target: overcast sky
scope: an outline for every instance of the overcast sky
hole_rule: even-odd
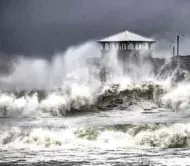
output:
[[[50,54],[57,51],[62,51],[71,45],[74,45],[83,42],[87,40],[96,39],[125,30],[129,30],[147,36],[152,36],[159,40],[167,40],[170,42],[174,42],[176,34],[180,32],[186,36],[190,36],[190,0],[0,0],[0,50],[9,54],[16,54],[20,53],[25,55],[44,54]]]

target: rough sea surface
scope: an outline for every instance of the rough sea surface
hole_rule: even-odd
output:
[[[41,60],[36,60],[21,59],[14,69],[13,73],[8,76],[2,76],[0,80],[1,84],[0,101],[0,165],[58,165],[71,166],[75,165],[88,166],[92,165],[101,166],[140,166],[181,166],[190,165],[190,87],[188,74],[179,82],[176,81],[176,70],[168,73],[162,77],[153,74],[152,66],[147,62],[142,61],[139,65],[134,65],[131,61],[127,66],[127,72],[123,73],[118,62],[114,51],[110,55],[110,60],[106,63],[109,70],[109,76],[106,82],[102,83],[99,79],[98,75],[99,71],[95,66],[88,66],[83,59],[85,55],[91,53],[91,46],[87,44],[78,48],[73,48],[69,50],[63,55],[56,55],[51,65]]]

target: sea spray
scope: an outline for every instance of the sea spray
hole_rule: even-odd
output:
[[[74,83],[83,84],[83,85],[88,84],[89,80],[89,67],[87,63],[87,59],[94,57],[100,57],[100,52],[96,45],[92,42],[88,42],[78,46],[68,48],[65,53],[57,53],[53,56],[51,61],[43,59],[37,58],[29,58],[22,56],[17,56],[16,61],[13,66],[13,70],[10,74],[0,77],[0,85],[1,89],[12,90],[49,90],[62,87],[62,86],[71,85]],[[97,84],[97,80],[95,83]],[[91,88],[93,88],[94,84]]]
[[[171,108],[175,111],[189,111],[190,109],[190,98],[189,91],[190,89],[189,82],[180,82],[182,83],[178,83],[175,87],[172,87],[172,89],[163,95],[161,100],[163,100],[161,101],[170,108]]]
[[[186,109],[189,104],[189,97],[184,97],[182,102],[180,97],[175,99],[180,102],[169,99],[170,94],[176,89],[172,81],[173,75],[169,76],[165,79],[157,78],[152,71],[153,69],[148,60],[144,65],[144,58],[139,59],[141,62],[139,66],[132,62],[126,62],[122,64],[124,62],[119,61],[116,50],[111,50],[109,54],[104,58],[102,60],[103,65],[109,70],[107,82],[102,83],[97,73],[101,71],[99,68],[87,63],[89,58],[100,57],[99,48],[93,42],[88,42],[79,46],[69,48],[65,53],[60,53],[55,55],[51,62],[40,59],[31,59],[20,57],[14,67],[14,71],[9,75],[1,77],[0,80],[3,90],[0,97],[1,115],[5,117],[16,116],[29,116],[32,114],[38,116],[46,115],[47,116],[63,116],[69,113],[81,112],[99,110],[107,110],[116,108],[120,108],[127,110],[128,106],[135,102],[138,106],[138,100],[150,100],[158,105],[158,107],[168,107],[173,109],[175,106],[180,104],[173,104],[181,102],[179,109]],[[123,71],[123,65],[128,72]],[[182,84],[178,83],[179,88]],[[3,86],[6,84],[7,87]]]
[[[29,116],[33,115],[34,116],[63,116],[69,113],[86,112],[96,110],[100,111],[103,110],[108,110],[116,108],[120,108],[127,109],[131,103],[137,103],[141,100],[150,100],[153,102],[158,102],[162,93],[163,95],[163,90],[161,86],[151,83],[145,83],[141,84],[126,85],[126,89],[124,89],[119,85],[112,85],[104,86],[97,91],[93,94],[89,93],[90,89],[87,87],[83,87],[82,92],[78,93],[78,87],[75,87],[77,89],[74,91],[74,86],[70,92],[63,89],[57,89],[49,91],[42,91],[36,90],[36,91],[8,92],[1,92],[0,97],[0,104],[1,110],[0,112],[2,117]]]

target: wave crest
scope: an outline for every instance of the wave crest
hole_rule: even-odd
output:
[[[147,100],[158,101],[159,97],[163,92],[162,86],[151,83],[145,83],[141,84],[126,85],[126,89],[121,89],[120,85],[111,85],[104,87],[100,88],[97,92],[94,92],[94,94],[90,94],[87,89],[87,93],[79,94],[70,93],[63,89],[59,89],[50,91],[38,91],[40,90],[33,91],[5,92],[1,92],[0,97],[0,106],[1,110],[0,112],[2,117],[21,116],[28,116],[32,114],[37,116],[44,115],[62,116],[75,113],[91,111],[97,111],[108,110],[116,108],[120,108],[125,109],[134,102],[138,102],[140,99]]]

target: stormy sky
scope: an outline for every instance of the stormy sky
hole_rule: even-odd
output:
[[[132,31],[148,36],[152,36],[159,40],[166,40],[174,43],[177,32],[189,37],[190,31],[190,0],[0,0],[0,51],[10,55],[15,54],[22,54],[28,56],[36,55],[47,56],[57,51],[63,51],[71,45],[78,44],[87,40],[97,39],[102,37],[122,31],[126,29]]]

